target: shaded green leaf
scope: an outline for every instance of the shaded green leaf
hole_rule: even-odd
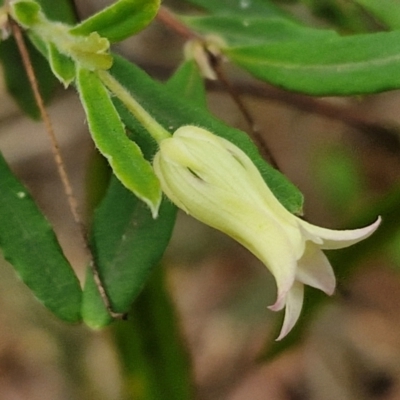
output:
[[[343,31],[358,33],[368,32],[370,27],[370,21],[361,13],[358,5],[351,1],[325,0],[299,0],[308,6],[316,16],[323,19]]]
[[[167,82],[165,85],[170,95],[180,96],[191,101],[198,106],[207,110],[207,103],[206,94],[203,77],[201,75],[198,66],[194,60],[190,60],[184,62]]]
[[[350,95],[377,92],[400,88],[400,32],[380,32],[380,33],[317,39],[310,41],[297,41],[285,43],[275,43],[262,45],[234,47],[224,49],[224,53],[234,63],[245,69],[258,78],[290,90],[316,95]]]
[[[260,155],[256,147],[246,134],[225,124],[213,116],[201,107],[196,107],[192,102],[188,102],[180,96],[168,92],[164,86],[154,81],[140,69],[122,58],[115,55],[113,66],[110,71],[116,79],[126,87],[140,104],[160,123],[171,132],[184,125],[194,125],[203,127],[216,134],[227,139],[245,151],[259,169],[268,185],[283,205],[292,212],[301,213],[303,197],[296,187],[292,184],[279,172],[266,163]],[[137,122],[132,129],[129,121],[134,121],[133,116],[116,100],[118,110],[126,125],[136,134],[144,131]]]
[[[57,21],[73,25],[76,21],[76,18],[74,6],[74,2],[71,0],[57,0],[56,7],[54,1],[54,0],[35,0],[41,6],[44,13],[50,20]]]
[[[157,13],[160,4],[160,0],[120,0],[87,19],[70,30],[71,34],[82,35],[86,35],[92,32],[98,32],[100,36],[104,37],[113,42],[118,42],[131,36],[143,29],[151,22]]]
[[[231,45],[241,45],[260,44],[285,41],[304,40],[311,40],[322,37],[329,38],[333,37],[337,35],[334,31],[310,28],[291,21],[287,19],[275,17],[267,18],[257,15],[244,16],[222,15],[217,16],[199,17],[180,17],[183,21],[193,29],[204,34],[214,34],[224,38],[227,43]]]
[[[12,37],[0,43],[0,60],[3,66],[4,74],[7,90],[15,100],[21,109],[31,117],[35,119],[39,119],[40,115],[25,69],[23,65],[21,57],[14,39]],[[47,61],[27,40],[26,44],[39,86],[39,89],[43,99],[46,103],[51,97],[55,88],[58,83],[51,71]]]
[[[26,189],[11,172],[2,156],[0,156],[0,241],[4,256],[14,267],[20,277],[40,301],[58,317],[69,322],[75,322],[80,320],[81,297],[82,293],[78,279],[64,255],[51,226],[39,210]]]
[[[145,160],[139,147],[127,137],[124,126],[113,104],[108,92],[96,74],[84,69],[79,69],[77,75],[77,87],[87,116],[89,128],[95,143],[100,152],[106,157],[115,174],[122,183],[137,196],[149,206],[152,211],[153,216],[157,216],[158,207],[161,201],[161,192],[160,185],[149,162]]]
[[[189,358],[179,331],[179,323],[171,301],[166,290],[166,285],[163,268],[157,267],[150,278],[148,283],[134,304],[126,322],[119,322],[112,327],[123,366],[126,398],[138,400],[158,400],[162,399],[175,400],[189,400],[193,398],[192,378]]]
[[[176,207],[166,199],[162,202],[158,218],[153,220],[151,213],[144,204],[113,177],[106,196],[95,213],[92,231],[92,247],[101,278],[111,302],[114,311],[123,313],[128,311],[133,301],[144,285],[151,271],[159,261],[169,241],[175,221]],[[110,322],[100,298],[91,279],[85,284],[83,310],[83,317],[90,326],[99,327]]]
[[[389,28],[393,30],[400,29],[400,2],[397,0],[382,0],[378,1],[374,0],[354,0],[359,4],[367,10],[375,17],[382,22]]]

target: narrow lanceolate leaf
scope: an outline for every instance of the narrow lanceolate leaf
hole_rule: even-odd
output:
[[[230,141],[242,149],[253,161],[260,171],[269,186],[276,196],[289,211],[301,214],[303,197],[296,187],[292,184],[279,172],[266,163],[259,153],[256,147],[246,134],[225,124],[200,107],[173,91],[169,92],[164,86],[154,81],[139,68],[120,57],[115,56],[113,66],[109,72],[134,95],[137,101],[146,109],[150,110],[153,117],[168,130],[172,132],[184,125],[194,125],[202,127]],[[149,136],[123,105],[116,101],[118,111],[127,127],[135,133],[135,141],[137,136]]]
[[[81,297],[82,293],[79,282],[69,263],[65,257],[53,231],[49,223],[42,214],[25,188],[11,172],[2,156],[0,156],[0,244],[4,256],[14,267],[19,276],[41,302],[61,319],[71,322],[75,322],[80,320]]]
[[[341,37],[325,38],[308,41],[295,41],[287,43],[275,43],[262,45],[234,47],[224,49],[224,53],[234,63],[244,68],[258,78],[290,90],[316,95],[344,95],[363,94],[400,88],[400,32],[394,31]]]
[[[193,60],[189,60],[184,62],[167,82],[165,86],[168,92],[189,100],[198,106],[206,109],[207,107],[206,93],[203,78],[195,61]]]
[[[382,0],[378,1],[374,0],[356,0],[357,3],[361,5],[380,21],[384,23],[387,27],[394,30],[400,29],[400,4],[398,0]]]
[[[84,69],[79,69],[77,76],[77,86],[87,117],[90,132],[97,147],[102,154],[107,158],[114,173],[123,184],[150,207],[154,217],[156,218],[162,195],[158,180],[154,173],[150,163],[144,159],[143,155],[138,145],[129,139],[126,134],[124,126],[112,102],[108,92],[96,74]]]
[[[212,34],[220,36],[224,41],[230,45],[240,45],[261,44],[286,41],[303,40],[311,40],[322,37],[329,38],[338,35],[333,31],[307,27],[285,18],[275,17],[268,18],[258,15],[214,15],[216,16],[198,17],[180,17],[183,21],[193,29],[204,34]]]
[[[161,205],[158,218],[154,220],[148,209],[116,179],[112,178],[107,194],[100,206],[95,213],[92,232],[92,247],[101,278],[111,302],[114,311],[124,313],[128,311],[132,303],[143,287],[150,273],[160,260],[169,241],[175,221],[176,207],[168,201],[164,200]],[[103,326],[110,322],[91,276],[85,285],[82,316],[87,324],[96,328]]]
[[[120,0],[89,18],[70,30],[71,34],[86,35],[92,32],[98,32],[99,35],[106,38],[111,42],[117,42],[127,38],[135,34],[147,26],[153,19],[157,13],[160,5],[160,0]]]

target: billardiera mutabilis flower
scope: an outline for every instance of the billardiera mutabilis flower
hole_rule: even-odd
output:
[[[308,285],[321,290],[330,295],[335,291],[335,277],[331,265],[322,250],[347,247],[368,237],[376,230],[380,222],[380,218],[371,225],[360,229],[339,231],[322,228],[311,224],[290,213],[275,197],[263,179],[259,171],[248,156],[234,144],[204,129],[193,126],[185,126],[178,129],[171,138],[163,140],[154,160],[154,170],[160,181],[164,193],[180,208],[200,221],[225,233],[235,239],[262,261],[275,277],[277,285],[277,301],[269,308],[274,311],[285,309],[285,318],[278,340],[282,339],[292,328],[299,317],[303,303],[304,285]]]

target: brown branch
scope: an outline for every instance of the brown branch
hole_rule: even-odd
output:
[[[376,122],[372,121],[371,117],[366,117],[348,106],[337,105],[321,99],[307,95],[288,91],[265,83],[260,82],[256,85],[249,84],[243,85],[239,84],[235,84],[235,89],[241,93],[278,102],[305,112],[341,122],[361,132],[368,137],[373,139],[375,143],[393,152],[400,152],[400,144],[399,135],[400,127],[393,123]],[[219,89],[215,87],[214,90]]]
[[[58,142],[48,113],[44,105],[43,99],[40,93],[39,87],[31,61],[29,53],[25,44],[21,29],[15,21],[10,20],[10,26],[23,62],[24,67],[28,76],[29,82],[34,95],[35,101],[39,109],[46,131],[51,143],[51,149],[56,165],[67,199],[69,208],[75,222],[78,227],[82,241],[90,259],[89,264],[94,276],[95,281],[104,304],[112,317],[120,319],[125,316],[119,313],[115,313],[112,309],[110,301],[100,277],[98,269],[94,262],[94,260],[87,236],[87,231],[78,211],[78,204],[71,185],[60,150]]]

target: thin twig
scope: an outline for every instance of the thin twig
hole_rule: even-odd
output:
[[[40,93],[39,87],[26,45],[20,28],[15,21],[10,20],[11,29],[23,62],[34,96],[37,105],[45,127],[46,132],[50,140],[52,153],[56,164],[57,170],[61,180],[67,199],[69,208],[80,233],[81,239],[90,258],[89,264],[94,276],[94,279],[104,304],[112,317],[120,319],[125,317],[123,314],[115,313],[112,309],[110,301],[100,277],[98,269],[94,261],[93,255],[88,241],[86,228],[80,216],[78,209],[78,203],[75,196],[68,176],[66,171],[65,164],[61,155],[60,149],[50,118],[44,105],[43,99]]]
[[[11,21],[11,28],[23,61],[34,96],[35,100],[40,112],[46,131],[51,142],[51,147],[57,168],[59,174],[68,200],[69,207],[75,221],[79,226],[81,230],[84,227],[78,211],[78,206],[77,201],[73,193],[73,190],[66,172],[65,166],[61,155],[60,150],[52,124],[48,114],[45,108],[43,100],[41,96],[36,78],[30,59],[20,28],[15,22]]]

